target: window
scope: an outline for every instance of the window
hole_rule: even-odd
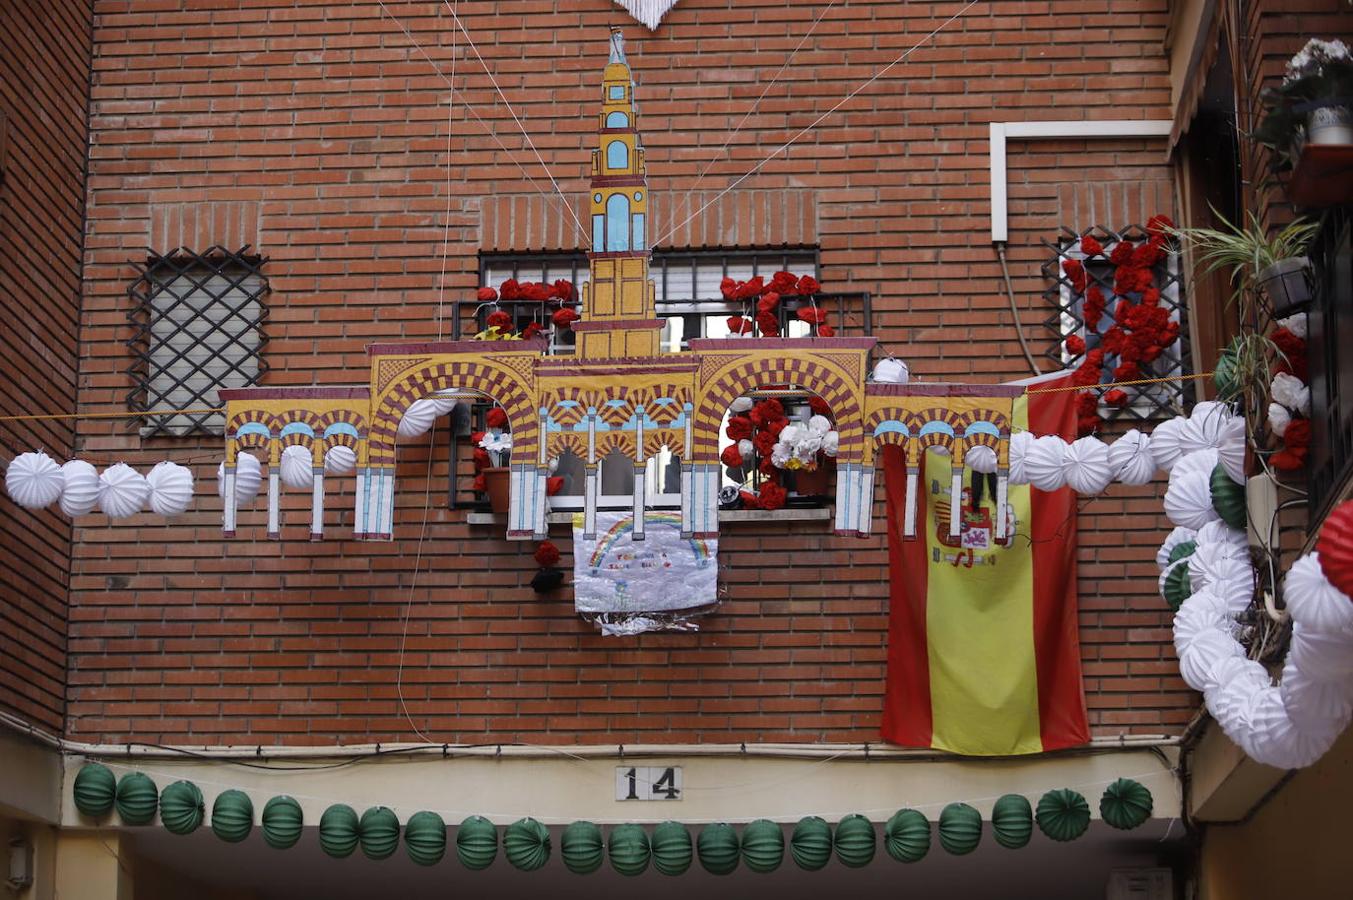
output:
[[[609,100],[625,100],[625,87],[622,85],[614,85],[609,88]]]
[[[608,114],[605,123],[605,127],[609,129],[614,128],[624,128],[628,127],[629,121],[626,112],[615,111]]]
[[[218,389],[256,385],[267,368],[260,354],[266,339],[262,328],[268,312],[262,298],[270,290],[260,268],[266,260],[246,253],[247,247],[233,253],[217,246],[200,255],[183,249],[167,256],[152,255],[141,275],[128,290],[134,305],[128,317],[136,331],[128,343],[135,356],[130,372],[137,384],[128,398],[129,407],[140,410],[179,409],[186,410],[220,406]],[[142,435],[222,434],[224,425],[222,415],[212,413],[189,413],[146,418]]]
[[[627,195],[617,193],[610,196],[606,204],[606,252],[623,252],[630,250],[630,227],[629,216],[630,204]]]
[[[613,170],[627,170],[629,166],[629,153],[628,146],[622,141],[617,140],[610,142],[607,146],[607,168]]]

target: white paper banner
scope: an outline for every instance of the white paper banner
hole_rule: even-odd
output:
[[[615,614],[676,613],[691,612],[716,604],[717,568],[717,539],[682,538],[680,514],[649,511],[645,517],[645,534],[641,541],[633,541],[634,518],[632,513],[598,512],[596,518],[597,537],[590,541],[583,537],[583,515],[574,515],[574,587],[576,610],[581,614]]]

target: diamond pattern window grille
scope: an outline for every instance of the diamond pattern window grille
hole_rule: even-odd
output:
[[[1042,323],[1051,334],[1045,356],[1058,368],[1077,368],[1084,360],[1084,354],[1071,354],[1064,345],[1067,338],[1075,335],[1085,339],[1086,353],[1100,346],[1103,334],[1115,324],[1115,311],[1123,296],[1114,293],[1115,266],[1100,256],[1087,259],[1080,249],[1082,236],[1091,235],[1101,243],[1107,256],[1121,240],[1139,245],[1150,237],[1142,226],[1132,225],[1114,232],[1099,225],[1078,233],[1064,227],[1055,239],[1044,243],[1053,253],[1040,269],[1049,286],[1042,295],[1053,313]],[[1161,294],[1160,305],[1169,311],[1171,319],[1180,323],[1180,337],[1152,362],[1140,364],[1142,379],[1192,374],[1192,363],[1187,336],[1186,307],[1178,248],[1174,245],[1153,268],[1154,284]],[[1112,407],[1100,402],[1099,414],[1105,419],[1152,420],[1173,417],[1194,399],[1193,381],[1178,379],[1154,384],[1123,387],[1129,399],[1123,407]],[[1089,285],[1098,285],[1106,299],[1105,310],[1095,329],[1087,328],[1084,317],[1084,295],[1076,292],[1062,262],[1073,259],[1084,263]],[[1106,353],[1099,381],[1110,382],[1120,361],[1118,355]],[[1133,304],[1141,301],[1141,293],[1126,295]]]
[[[219,407],[218,389],[257,385],[268,369],[261,353],[267,339],[263,329],[268,313],[264,298],[271,288],[261,269],[266,260],[243,247],[235,252],[215,245],[201,254],[182,248],[166,255],[152,253],[127,292],[132,303],[128,318],[134,330],[128,345],[134,357],[128,371],[136,384],[127,397],[129,408],[142,411]],[[166,435],[221,434],[225,426],[220,413],[189,413],[144,418],[142,436]]]

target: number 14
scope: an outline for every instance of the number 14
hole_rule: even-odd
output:
[[[679,800],[682,788],[682,772],[680,767],[617,767],[616,772],[617,777],[616,792],[616,800]]]

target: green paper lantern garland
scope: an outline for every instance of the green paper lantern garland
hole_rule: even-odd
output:
[[[242,791],[231,789],[223,792],[216,797],[213,804],[211,816],[211,829],[217,837],[227,842],[236,843],[245,840],[252,831],[254,810],[251,798]]]
[[[640,875],[648,868],[651,852],[650,841],[642,826],[635,824],[623,824],[613,829],[610,835],[607,847],[612,866],[617,873],[629,877]]]
[[[496,858],[498,847],[497,829],[489,820],[480,816],[471,816],[463,820],[457,832],[456,841],[457,860],[469,870],[482,870],[491,865]]]
[[[161,820],[166,830],[179,835],[188,835],[201,826],[205,818],[205,803],[201,790],[193,783],[185,780],[181,780],[171,784],[165,788],[160,797],[160,806]]]
[[[1039,801],[1035,819],[1041,831],[1052,840],[1063,842],[1075,840],[1084,834],[1090,822],[1090,809],[1084,796],[1074,790],[1065,788],[1047,791]]]
[[[361,816],[358,829],[359,841],[363,854],[368,858],[374,860],[384,860],[393,854],[398,845],[400,829],[398,819],[394,812],[386,807],[370,807]]]
[[[982,815],[968,803],[949,803],[942,811],[938,828],[941,846],[949,853],[955,855],[964,855],[973,851],[980,843],[982,832]]]
[[[1033,829],[1033,818],[1031,805],[1027,798],[1018,794],[1007,794],[998,799],[993,807],[991,818],[993,837],[999,845],[1008,849],[1019,849],[1027,845],[1031,837]]]
[[[275,796],[266,803],[261,816],[262,830],[265,842],[274,849],[288,849],[296,844],[300,837],[303,829],[303,813],[298,801],[288,796]]]
[[[1210,477],[1211,494],[1213,508],[1225,523],[1232,528],[1244,531],[1247,527],[1247,516],[1245,487],[1235,482],[1227,473],[1224,467],[1219,462],[1214,468]]]
[[[548,831],[544,825],[532,818],[526,817],[508,826],[503,839],[504,855],[512,866],[522,871],[533,871],[542,867],[548,861],[551,850],[551,843]]]
[[[145,774],[138,772],[124,774],[117,784],[115,796],[115,809],[125,825],[137,826],[149,824],[154,818],[158,804],[158,791],[154,782]]]
[[[73,796],[75,805],[81,814],[93,818],[101,818],[111,811],[114,805],[117,787],[116,779],[110,769],[100,763],[85,763],[74,778]]]
[[[701,831],[697,840],[697,853],[702,867],[713,875],[728,875],[737,868],[740,856],[738,835],[734,828],[726,823],[713,823],[705,826]]]
[[[798,867],[810,872],[822,869],[829,862],[832,852],[832,833],[830,825],[818,816],[809,816],[801,819],[796,825],[791,836],[790,845],[791,856]]]
[[[840,819],[835,832],[835,848],[837,857],[843,865],[852,868],[860,868],[866,866],[874,857],[876,845],[876,837],[872,821],[861,815],[852,814]]]
[[[1172,564],[1167,571],[1163,583],[1163,596],[1171,610],[1178,611],[1184,601],[1193,594],[1188,563],[1184,559]]]
[[[601,829],[595,824],[589,821],[575,821],[565,828],[560,838],[561,856],[567,869],[574,874],[583,875],[595,872],[601,867],[604,857],[604,842]]]
[[[1100,806],[1101,817],[1111,827],[1122,830],[1134,829],[1142,824],[1150,817],[1153,810],[1153,798],[1151,792],[1145,786],[1134,780],[1120,778],[1108,786],[1101,797]]]
[[[407,853],[412,861],[419,865],[426,866],[434,865],[444,857],[446,849],[446,826],[441,816],[434,812],[420,811],[411,816],[405,827],[404,836]]]
[[[766,819],[760,819],[750,823],[744,828],[741,839],[741,846],[743,857],[749,869],[757,873],[769,873],[774,871],[781,865],[784,855],[784,835],[779,825]]]
[[[667,876],[681,875],[689,869],[693,856],[693,844],[688,829],[679,822],[667,821],[656,826],[652,835],[651,844],[654,868],[660,873]]]
[[[335,804],[328,807],[321,816],[319,827],[319,840],[321,848],[326,855],[335,858],[345,858],[351,855],[358,845],[360,832],[358,815],[351,806],[344,804]]]
[[[1167,565],[1193,555],[1196,551],[1197,547],[1196,541],[1188,540],[1180,542],[1173,547],[1168,555]]]
[[[901,809],[889,819],[884,828],[885,848],[889,856],[895,860],[906,863],[915,863],[924,858],[930,849],[931,841],[931,831],[929,822],[925,815],[914,809]]]

